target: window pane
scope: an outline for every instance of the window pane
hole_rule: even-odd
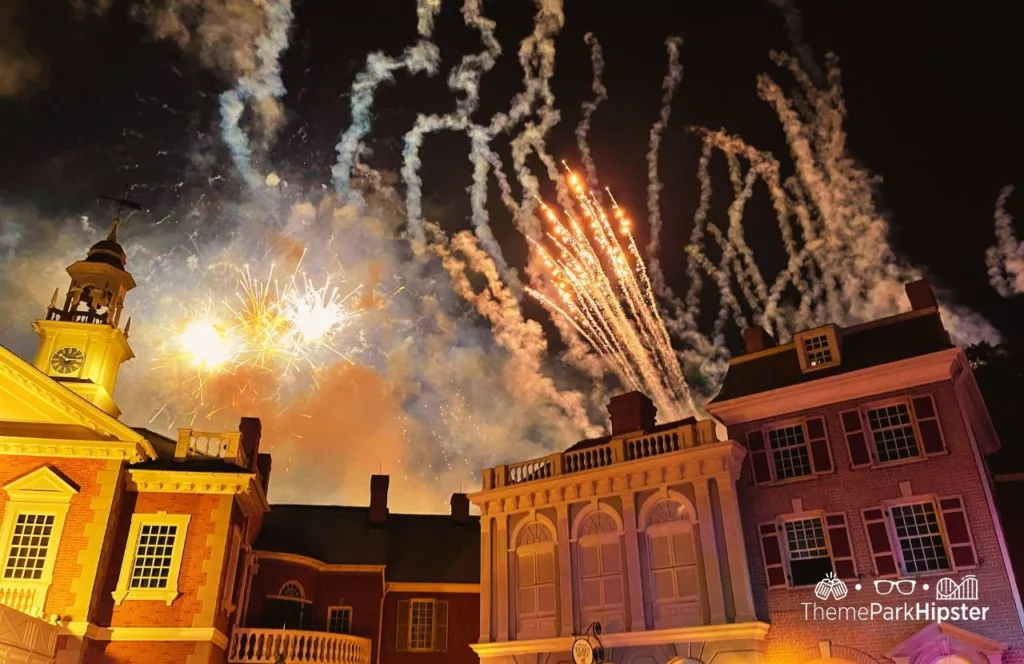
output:
[[[829,573],[833,571],[831,559],[829,555],[823,524],[820,518],[813,518],[786,522],[785,527],[791,582],[793,586],[813,585],[820,581]]]
[[[812,367],[832,362],[833,358],[829,344],[827,335],[816,335],[818,336],[808,337],[803,340],[804,351],[807,365]]]
[[[55,517],[53,514],[41,514],[19,513],[16,518],[10,544],[4,578],[8,579],[29,580],[41,579],[49,549]]]
[[[600,563],[600,554],[599,545],[595,544],[588,545],[579,545],[580,571],[582,578],[589,578],[599,576],[601,572]]]
[[[920,455],[909,410],[905,402],[867,411],[868,421],[873,434],[876,450],[879,462],[884,462],[916,457]]]
[[[518,565],[518,586],[522,587],[531,586],[536,583],[535,570],[535,555],[530,553],[520,553],[517,555]]]
[[[801,424],[769,430],[768,434],[769,444],[772,451],[772,456],[776,479],[781,480],[809,475],[812,471],[804,430]]]
[[[328,619],[328,631],[343,634],[351,634],[351,608],[331,608]]]
[[[410,649],[419,649],[423,650],[432,649],[433,645],[434,602],[430,601],[412,600],[410,604],[410,638],[409,645]]]
[[[143,524],[140,529],[134,562],[129,587],[133,589],[164,589],[168,587],[173,553],[177,532],[177,525],[157,524]]]
[[[892,508],[891,515],[905,566],[908,573],[949,570],[950,566],[943,541],[934,504],[929,502],[909,505],[901,505]]]
[[[672,547],[670,535],[649,536],[649,552],[650,566],[654,569],[658,569],[671,567],[672,563],[671,550]]]

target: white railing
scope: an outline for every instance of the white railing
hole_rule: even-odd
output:
[[[369,639],[349,635],[321,632],[273,629],[237,628],[233,631],[228,651],[228,663],[233,664],[274,664],[282,653],[287,664],[302,662],[318,664],[370,664],[371,644]]]
[[[40,586],[39,582],[13,581],[0,581],[0,604],[32,617],[42,618],[47,587]]]
[[[248,465],[246,456],[240,445],[241,432],[209,432],[195,431],[191,429],[178,429],[178,441],[175,456],[180,459],[197,456],[218,458],[235,461],[244,466]]]
[[[57,639],[61,631],[60,627],[31,616],[4,605],[0,605],[0,655],[6,653],[7,658],[2,661],[47,663],[53,662],[56,652]]]

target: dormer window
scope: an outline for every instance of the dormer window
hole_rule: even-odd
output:
[[[794,338],[794,343],[797,349],[802,372],[807,372],[834,366],[840,363],[840,352],[834,325],[798,333]]]

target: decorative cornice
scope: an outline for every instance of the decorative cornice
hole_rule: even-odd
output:
[[[602,634],[601,641],[606,648],[617,648],[633,646],[647,646],[677,643],[747,640],[764,640],[771,625],[763,622],[748,622],[735,624],[712,625],[658,630]],[[470,644],[480,658],[543,653],[570,653],[574,636],[543,639]]]
[[[636,491],[692,481],[702,477],[728,477],[733,481],[737,477],[746,453],[745,449],[734,441],[717,442],[637,460],[617,463],[601,468],[587,471],[553,476],[544,479],[516,484],[471,494],[469,499],[480,507],[481,516],[525,511],[562,502],[584,502],[629,491]]]
[[[224,633],[214,627],[105,627],[83,621],[64,624],[64,628],[68,634],[95,641],[150,642],[210,642],[222,649],[226,648],[229,639]]]
[[[136,443],[117,441],[63,441],[57,442],[50,438],[0,436],[0,454],[28,456],[40,456],[51,457],[109,459],[123,460],[134,463],[146,460]]]
[[[728,425],[768,418],[831,404],[910,388],[951,379],[952,366],[962,352],[958,347],[920,356],[806,382],[755,394],[707,404],[705,408]]]
[[[270,508],[257,475],[253,473],[236,473],[194,472],[182,470],[154,470],[129,468],[126,474],[126,487],[129,491],[155,493],[186,493],[214,495],[235,495],[245,515],[251,517],[267,512]]]
[[[436,594],[442,594],[446,593],[455,594],[479,594],[480,590],[480,583],[442,583],[420,582],[393,582],[388,584],[388,591],[394,592]]]
[[[318,572],[331,573],[368,573],[379,574],[385,569],[385,565],[361,565],[327,564],[313,558],[296,554],[258,550],[254,550],[253,554],[261,561],[271,560],[305,566],[313,569]]]

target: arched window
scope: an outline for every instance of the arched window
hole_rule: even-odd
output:
[[[518,533],[515,543],[514,557],[515,563],[515,578],[513,584],[515,589],[517,626],[516,637],[522,639],[552,637],[556,635],[556,586],[554,537],[551,529],[542,522],[535,521],[525,525]]]
[[[625,630],[626,598],[624,587],[624,568],[621,541],[621,529],[615,518],[605,511],[595,510],[580,514],[575,531],[581,624],[586,625],[599,621],[605,630],[611,632]]]
[[[689,510],[681,497],[670,496],[666,498],[658,497],[650,499],[658,501],[645,511],[644,533],[650,596],[649,603],[652,609],[655,629],[661,629],[703,624],[703,620],[693,524]]]
[[[312,613],[309,609],[310,600],[306,599],[303,587],[296,581],[288,581],[281,586],[277,594],[267,596],[262,610],[261,625],[266,628],[283,629],[309,629]]]
[[[297,582],[289,581],[282,586],[278,594],[278,595],[282,597],[302,599],[304,598],[304,593],[302,588]]]

